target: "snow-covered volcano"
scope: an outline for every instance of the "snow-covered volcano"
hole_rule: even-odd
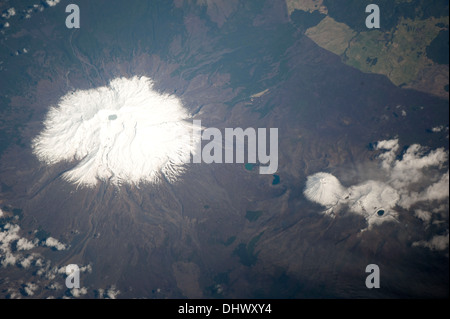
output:
[[[344,194],[345,189],[336,177],[328,173],[320,172],[308,177],[305,188],[304,193],[307,198],[312,201],[328,207],[328,208],[337,204]]]
[[[78,185],[93,186],[100,181],[110,181],[117,185],[124,183],[135,184],[142,182],[154,183],[166,179],[172,182],[177,179],[183,170],[183,164],[189,162],[190,155],[195,149],[195,142],[191,139],[192,125],[186,121],[190,116],[177,97],[161,94],[154,90],[152,81],[146,77],[134,77],[130,79],[122,78],[113,79],[106,87],[71,92],[62,97],[57,106],[51,107],[44,122],[45,129],[32,141],[33,152],[39,159],[49,165],[62,161],[75,162],[74,166],[63,175],[65,179]]]

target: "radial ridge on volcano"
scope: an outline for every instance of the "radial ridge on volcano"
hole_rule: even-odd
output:
[[[320,172],[315,174],[308,177],[307,180],[305,189],[304,194],[309,200],[327,207],[330,207],[336,205],[343,195],[345,191],[345,189],[336,177],[328,173]]]
[[[46,116],[43,130],[32,142],[33,152],[39,160],[49,165],[64,161],[74,163],[73,167],[63,174],[63,178],[77,185],[91,187],[102,181],[109,181],[116,185],[125,183],[137,185],[141,182],[156,183],[165,179],[171,182],[176,181],[184,169],[183,164],[189,162],[190,154],[195,152],[195,143],[191,137],[192,124],[187,121],[190,116],[179,99],[153,90],[153,82],[148,78],[143,76],[130,78],[117,78],[111,81],[108,86],[93,89],[70,92],[61,98],[57,106],[52,106]]]

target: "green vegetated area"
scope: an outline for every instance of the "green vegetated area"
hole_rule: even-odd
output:
[[[360,32],[351,42],[344,54],[347,63],[363,71],[384,74],[388,76],[394,84],[399,85],[408,83],[415,79],[420,71],[431,64],[426,54],[427,47],[433,39],[437,37],[441,29],[437,24],[445,24],[448,28],[448,17],[446,18],[430,18],[426,20],[412,20],[408,18],[402,18],[396,28],[391,32],[374,31]]]
[[[338,55],[342,55],[348,47],[351,40],[355,37],[357,33],[347,25],[336,21],[332,17],[327,16],[316,26],[308,29],[305,34],[320,46]]]
[[[448,29],[449,25],[448,8],[449,1],[401,0],[383,0],[376,3],[380,8],[380,29],[366,29],[365,20],[369,13],[365,13],[365,7],[374,1],[358,0],[327,0],[323,2],[328,7],[328,16],[320,21],[320,23],[306,30],[305,34],[322,47],[341,56],[344,62],[365,72],[384,74],[395,84],[399,86],[411,83],[418,78],[420,72],[434,63],[443,64],[448,64]]]
[[[379,0],[375,1],[371,0],[325,0],[324,3],[328,10],[328,15],[338,22],[344,23],[357,32],[367,31],[365,24],[365,20],[368,14],[365,11],[366,6],[370,4],[377,4],[380,9],[380,31],[389,31],[396,27],[401,18],[410,19],[416,19],[425,20],[432,17],[443,17],[448,16],[449,4],[449,0]]]

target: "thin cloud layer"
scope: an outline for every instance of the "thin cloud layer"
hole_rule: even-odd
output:
[[[33,142],[34,154],[43,162],[50,165],[63,161],[75,163],[73,167],[63,175],[63,178],[77,185],[93,187],[100,181],[111,182],[117,186],[124,183],[135,184],[142,182],[156,183],[163,180],[176,181],[183,170],[183,164],[189,161],[191,152],[195,152],[195,145],[191,139],[192,125],[186,121],[189,115],[179,100],[173,96],[161,94],[152,89],[153,85],[151,79],[144,77],[135,77],[131,79],[119,78],[111,81],[108,86],[90,90],[82,90],[69,93],[60,100],[59,105],[50,109],[44,123],[45,128]]]
[[[324,213],[333,216],[345,208],[351,212],[361,215],[367,220],[369,230],[375,225],[397,220],[399,209],[411,210],[414,206],[433,205],[440,204],[432,212],[419,207],[413,210],[415,216],[428,223],[433,213],[439,213],[448,208],[449,188],[448,153],[442,148],[431,151],[421,145],[415,144],[408,147],[402,156],[398,157],[400,148],[398,139],[379,141],[376,145],[375,149],[382,152],[378,157],[380,168],[376,175],[380,178],[363,182],[345,189],[336,177],[330,174],[321,172],[308,177],[304,193],[309,200],[325,207]],[[441,243],[444,239],[438,237],[434,242],[427,244],[416,244],[428,247],[443,247]],[[447,166],[447,172],[442,172]]]

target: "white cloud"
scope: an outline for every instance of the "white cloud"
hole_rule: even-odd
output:
[[[20,238],[18,234],[20,228],[19,226],[15,224],[8,223],[3,227],[4,231],[0,232],[0,241],[4,244],[8,244],[15,240],[19,239]]]
[[[448,128],[450,127],[441,125],[439,126],[433,127],[431,130],[432,132],[437,133],[444,131],[444,130],[447,131],[450,129]]]
[[[64,266],[60,267],[58,270],[57,268],[57,273],[62,274],[66,274],[66,266]]]
[[[394,209],[399,197],[398,192],[388,185],[382,182],[370,180],[368,181],[348,188],[347,193],[341,201],[341,204],[349,207],[352,212],[359,214],[365,217],[370,227],[375,224],[380,224],[387,221],[396,221],[397,214]]]
[[[23,258],[19,261],[20,265],[24,268],[28,268],[31,264],[32,260],[33,262],[34,256],[32,255],[27,256],[29,257]]]
[[[345,189],[333,175],[321,172],[308,177],[304,194],[308,199],[321,205],[327,208],[323,213],[333,216],[344,207],[348,207],[351,212],[361,215],[367,220],[370,229],[374,224],[380,224],[387,221],[395,221],[397,213],[393,210],[399,198],[398,193],[391,187],[382,182],[370,180],[366,182]]]
[[[61,1],[59,0],[46,0],[46,4],[51,7],[55,6]]]
[[[379,141],[376,143],[376,147],[377,149],[392,150],[397,151],[399,147],[399,140],[397,139],[393,139],[391,140],[385,140]],[[382,156],[381,158],[383,158]]]
[[[33,261],[35,266],[39,268],[36,272],[37,275],[46,275],[46,273],[50,267],[49,261],[46,263],[43,259],[39,257],[39,254],[33,253],[24,255],[19,252],[33,249],[38,245],[39,241],[37,238],[30,240],[19,235],[20,230],[20,226],[16,224],[8,223],[1,228],[0,229],[0,263],[2,267],[15,266],[27,269],[31,266]],[[49,240],[51,245],[60,248],[64,245],[56,241]],[[17,251],[13,251],[14,244]]]
[[[447,163],[448,155],[443,148],[436,149],[426,154],[426,149],[418,144],[414,144],[409,146],[402,158],[393,162],[384,161],[382,164],[387,171],[391,179],[394,186],[401,187],[407,186],[421,181],[424,177],[424,169],[432,167],[438,168]]]
[[[92,273],[92,266],[91,264],[87,264],[89,265],[79,267],[80,272],[82,273],[86,272],[88,273]]]
[[[25,292],[27,296],[33,296],[35,292],[38,288],[39,287],[35,284],[33,283],[27,283],[24,287],[24,292]]]
[[[78,164],[63,175],[65,179],[76,184],[92,187],[101,181],[111,181],[118,186],[122,183],[138,184],[142,182],[156,183],[165,178],[174,182],[182,172],[185,163],[189,161],[191,152],[196,152],[195,143],[191,141],[192,125],[186,121],[190,117],[180,101],[174,96],[163,95],[152,89],[152,81],[145,77],[135,77],[131,79],[118,78],[111,81],[108,86],[89,90],[81,90],[69,93],[62,97],[58,106],[50,109],[44,123],[45,128],[38,137],[33,140],[33,151],[39,159],[49,165],[64,161],[71,162],[75,160]]]
[[[54,268],[51,268],[51,262],[47,260],[45,260],[41,261],[42,265],[40,266],[41,268],[35,273],[39,276],[42,276],[46,278],[51,280],[55,278],[55,274],[57,273],[57,268],[55,272]]]
[[[0,207],[0,217],[1,219],[4,215],[3,211],[2,211]]]
[[[433,208],[431,212],[434,213],[438,213],[443,212],[447,213],[449,211],[448,207],[449,209],[449,203],[447,202],[448,203],[444,203],[434,208]]]
[[[20,238],[17,242],[17,250],[29,250],[35,247],[36,246],[35,243],[32,242],[25,238]]]
[[[55,290],[61,290],[63,288],[62,284],[58,283],[59,282],[55,282],[50,285],[46,287],[48,288],[46,289]]]
[[[448,231],[446,235],[435,235],[431,240],[427,241],[421,241],[415,242],[414,241],[413,246],[425,247],[428,248],[432,250],[443,251],[448,250],[449,244],[449,234]]]
[[[434,184],[430,185],[424,192],[420,194],[419,200],[442,200],[449,197],[449,171],[446,171],[448,172],[444,174],[439,181]]]
[[[51,267],[51,262],[49,261],[47,261],[45,265],[41,268],[35,273],[39,276],[41,276],[49,280],[54,280],[58,275],[62,275],[65,274],[65,267],[59,267],[61,268],[55,267]]]
[[[100,299],[116,299],[119,294],[120,294],[120,290],[116,289],[116,288],[114,285],[107,289],[101,289],[103,288],[98,289],[98,291]]]
[[[44,244],[48,247],[50,247],[54,248],[58,250],[65,250],[67,246],[60,242],[56,239],[52,237],[48,237],[45,242]]]
[[[431,220],[432,216],[432,213],[427,211],[425,211],[421,209],[417,209],[416,211],[415,209],[415,216],[420,219],[424,221],[424,223],[428,224]]]
[[[7,291],[9,295],[9,298],[12,299],[21,299],[21,294],[19,292],[12,290],[14,289],[8,288]]]
[[[51,267],[51,264],[48,260],[47,264],[37,271],[37,275],[45,277],[46,279],[53,280],[58,276],[61,275],[66,275],[66,266],[56,267]],[[92,271],[92,267],[89,263],[89,265],[83,266],[79,266],[80,272],[81,273],[86,273],[84,272],[91,273]]]
[[[402,156],[398,158],[399,143],[398,139],[378,141],[375,149],[381,151],[378,157],[381,169],[376,172],[377,179],[369,180],[347,188],[344,192],[340,182],[332,175],[325,173],[318,173],[308,177],[304,194],[310,200],[326,207],[325,213],[332,215],[347,207],[351,212],[359,214],[366,218],[369,230],[374,224],[380,224],[386,221],[397,221],[398,208],[409,209],[418,203],[428,205],[448,201],[449,195],[449,172],[441,173],[443,167],[448,166],[448,153],[442,148],[430,151],[417,144],[410,145]],[[416,207],[414,211],[416,216],[428,223],[431,219],[431,214]],[[441,207],[438,211],[442,211]]]
[[[44,266],[44,262],[42,258],[38,258],[35,262],[35,265],[38,267],[42,267]]]
[[[34,4],[33,7],[30,8],[25,11],[25,15],[24,18],[27,19],[31,18],[32,13],[40,11],[41,13],[44,9],[44,6],[39,4]]]
[[[120,291],[114,286],[112,286],[112,287],[106,290],[105,295],[108,297],[106,298],[112,299],[116,299],[117,297],[120,293]]]
[[[43,12],[46,6],[47,7],[53,7],[60,3],[60,0],[45,0],[40,4],[34,4],[33,6],[23,10],[19,10],[19,11],[24,14],[20,17],[22,18],[29,19],[31,18],[33,13],[38,12]],[[17,14],[17,12],[15,8],[8,8],[10,9],[4,11],[0,16],[4,19],[9,19]],[[6,28],[10,27],[10,23],[6,22],[2,25],[0,25],[0,29],[3,28],[1,27]]]
[[[408,209],[415,204],[421,202],[437,201],[441,201],[449,198],[449,172],[447,171],[437,182],[430,185],[427,188],[420,192],[407,192],[403,195],[399,205],[407,209]]]
[[[5,267],[15,264],[17,259],[11,251],[11,244],[20,238],[18,234],[20,227],[17,225],[8,223],[3,226],[3,231],[0,232],[0,258],[2,266]]]
[[[52,266],[51,261],[46,259],[39,254],[33,251],[39,245],[39,238],[29,239],[20,236],[21,229],[19,225],[14,223],[7,223],[0,226],[0,266],[5,267],[14,266],[20,268],[16,271],[22,271],[25,276],[21,278],[30,278],[31,270],[33,278],[38,279],[35,283],[30,282],[24,285],[24,281],[20,278],[14,281],[4,282],[15,287],[16,291],[8,290],[9,298],[20,298],[24,296],[30,297],[35,296],[37,291],[40,280],[44,280],[46,289],[51,290],[58,291],[64,288],[63,284],[66,273],[66,267]],[[67,246],[52,237],[48,237],[41,245],[57,249],[67,249]],[[72,295],[77,298],[88,294],[89,287],[82,287],[81,289],[71,290]],[[106,298],[113,298],[120,293],[114,286],[104,291]],[[92,273],[92,264],[79,265],[80,273]],[[32,252],[24,254],[23,251],[30,251]],[[42,250],[42,247],[36,249]],[[67,297],[63,295],[58,297]]]
[[[398,139],[395,139],[391,140],[387,140],[379,141],[376,145],[376,149],[381,150],[386,150],[388,151],[380,155],[380,159],[382,160],[382,164],[383,168],[387,169],[389,168],[389,164],[393,162],[395,159],[397,150],[399,149]]]
[[[10,252],[9,251],[4,254],[4,255],[1,263],[3,267],[6,267],[10,265],[15,265],[17,260],[16,256],[15,256]]]
[[[81,288],[74,288],[70,290],[71,293],[73,297],[78,298],[83,295],[86,295],[88,291],[87,292],[87,288],[83,287]]]
[[[8,9],[1,15],[2,18],[9,19],[11,17],[16,15],[16,13],[15,8],[12,7]]]

